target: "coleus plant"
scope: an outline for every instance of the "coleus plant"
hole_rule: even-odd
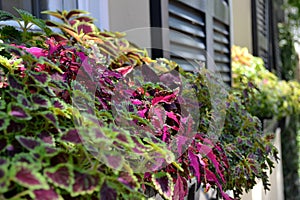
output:
[[[176,63],[163,59],[153,60],[148,57],[146,52],[134,47],[118,33],[100,31],[93,23],[93,19],[84,15],[84,11],[75,10],[69,11],[46,12],[64,21],[60,23],[50,21],[45,24],[61,29],[61,33],[47,33],[48,37],[41,35],[40,39],[44,43],[38,46],[6,43],[2,44],[0,62],[1,66],[0,143],[0,191],[3,199],[46,199],[143,199],[158,193],[165,199],[183,199],[188,193],[188,181],[193,178],[208,191],[213,186],[224,199],[232,199],[225,191],[233,190],[237,199],[244,189],[249,190],[255,185],[256,178],[262,179],[266,189],[268,185],[267,170],[273,167],[272,155],[276,156],[276,150],[271,143],[271,138],[262,134],[259,120],[247,113],[236,97],[229,95],[227,99],[225,122],[222,131],[217,139],[209,133],[210,122],[214,120],[213,106],[210,99],[211,93],[207,77],[212,77],[210,73],[204,70],[196,75],[184,72]]]

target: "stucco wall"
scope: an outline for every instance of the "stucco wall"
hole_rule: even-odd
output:
[[[127,32],[127,39],[136,44],[140,47],[143,48],[151,47],[151,36],[149,26],[150,28],[150,9],[149,0],[125,0],[127,1],[119,0],[109,0],[109,30],[114,31]]]
[[[252,48],[252,28],[251,22],[252,24],[251,15],[251,0],[232,0],[233,22],[233,44],[238,46],[247,47],[252,54]]]

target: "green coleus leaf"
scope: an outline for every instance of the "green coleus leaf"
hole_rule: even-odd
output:
[[[49,81],[51,80],[49,75],[47,73],[43,72],[35,72],[31,71],[29,72],[28,73],[28,74],[34,81],[36,83],[43,86],[46,86]]]
[[[134,172],[120,172],[119,174],[118,181],[120,182],[127,187],[127,188],[131,190],[136,190],[134,189],[140,188],[139,183],[137,177],[132,173]]]
[[[25,108],[29,110],[33,110],[33,108],[31,104],[33,104],[25,97],[27,96],[19,95],[17,97],[17,101],[19,105],[21,105]]]
[[[49,122],[55,126],[59,125],[58,124],[57,122],[58,122],[57,116],[51,112],[46,111],[46,112],[41,113],[44,118]]]
[[[45,178],[46,176],[48,180],[56,186],[66,190],[70,192],[72,191],[72,187],[74,183],[74,176],[72,168],[68,165],[62,164],[60,164],[56,166],[55,167],[44,170]]]
[[[37,160],[35,159],[33,154],[29,153],[21,152],[23,153],[19,153],[14,156],[11,162],[14,163],[19,163],[30,164],[34,164],[35,166],[34,168],[37,170],[41,168],[41,163],[35,161]]]
[[[41,145],[41,142],[39,140],[32,137],[18,136],[16,136],[17,141],[25,148],[30,151],[31,150],[32,150]]]
[[[80,34],[81,33],[88,34],[86,33],[91,33],[96,29],[95,25],[84,22],[79,22],[74,25],[75,27],[73,28],[76,28],[78,33]]]
[[[4,158],[0,157],[0,168],[7,167],[9,164],[10,163],[8,159],[6,158]]]
[[[70,20],[68,19],[81,15],[90,14],[86,11],[80,10],[75,9],[70,11],[69,11],[66,16],[66,19]]]
[[[116,152],[111,151],[109,152],[101,152],[101,156],[105,164],[109,167],[113,169],[118,171],[122,169],[124,162],[123,154],[122,156],[121,154]]]
[[[135,146],[135,144],[130,135],[129,131],[127,131],[123,130],[125,131],[121,131],[115,136],[114,141],[114,143],[121,144],[122,147],[134,148]]]
[[[40,13],[50,15],[60,19],[63,19],[64,17],[62,14],[62,12],[58,11],[57,12],[53,11],[43,11]]]
[[[92,194],[94,191],[99,190],[99,186],[102,185],[103,180],[100,178],[99,174],[90,174],[82,172],[75,170],[74,173],[74,183],[72,187],[72,191],[74,191],[70,194],[73,196],[75,196],[87,194]]]
[[[74,144],[80,144],[82,143],[81,136],[80,137],[79,133],[77,129],[72,129],[67,131],[62,135],[61,140],[63,141],[70,142]]]
[[[8,143],[7,139],[4,137],[5,138],[0,138],[0,151],[1,153],[4,149],[5,151],[6,146],[7,148]]]
[[[46,108],[49,107],[50,104],[48,98],[46,96],[38,94],[32,94],[31,96],[31,100],[34,104],[36,107],[37,108],[42,107]]]
[[[6,107],[6,102],[3,100],[1,100],[5,97],[0,97],[0,109],[5,109]]]
[[[13,175],[12,179],[17,183],[25,187],[32,189],[49,189],[49,187],[46,180],[44,176],[37,171],[33,166],[22,163],[15,163],[13,167],[11,168],[13,171]]]
[[[8,167],[10,163],[8,159],[4,158],[0,158],[0,193],[3,193],[8,191],[8,187],[10,182],[9,180],[8,182],[10,174],[9,172],[9,168]]]
[[[65,110],[65,109],[67,106],[65,102],[59,99],[52,99],[51,105],[55,108],[57,108],[61,110]]]
[[[50,156],[56,153],[57,153],[57,148],[54,147],[54,146],[42,141],[39,139],[31,137],[20,136],[16,136],[17,141],[25,148],[30,151],[33,152],[35,152],[41,155],[46,156]]]
[[[152,174],[152,182],[154,186],[154,187],[164,198],[169,199],[171,200],[173,195],[174,190],[174,186],[172,178],[170,174],[163,172],[160,172]]]
[[[8,172],[7,169],[3,168],[0,168],[0,193],[4,193],[8,191],[8,189],[9,181],[6,180],[10,177],[7,176]]]
[[[100,200],[112,200],[117,199],[117,193],[115,188],[110,185],[106,180],[101,187],[100,194]]]
[[[0,131],[5,130],[9,125],[9,120],[10,122],[9,116],[5,113],[4,112],[0,112]],[[1,150],[1,143],[0,145],[0,152]]]
[[[17,90],[22,90],[24,89],[24,85],[12,75],[9,75],[8,78],[8,82],[10,87]]]
[[[8,111],[9,115],[15,119],[20,120],[30,120],[32,118],[29,113],[25,110],[23,106],[18,104],[12,103],[11,102],[8,106]]]

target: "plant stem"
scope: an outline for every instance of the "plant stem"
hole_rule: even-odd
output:
[[[24,191],[20,193],[19,193],[11,198],[7,200],[19,200],[20,198],[21,197],[29,194],[30,192],[30,190],[26,190]]]

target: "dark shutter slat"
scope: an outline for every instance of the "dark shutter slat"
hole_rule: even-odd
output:
[[[253,38],[254,36],[253,43],[253,52],[255,56],[259,56],[260,57],[264,60],[265,64],[265,65],[269,70],[271,66],[272,68],[270,61],[272,58],[272,49],[270,49],[270,41],[269,37],[272,37],[273,33],[270,33],[270,27],[269,29],[270,23],[269,8],[269,4],[270,0],[253,0],[252,8],[253,10],[253,25],[254,33]]]
[[[195,36],[203,37],[205,36],[204,32],[203,27],[194,25],[190,23],[187,21],[181,20],[170,15],[169,20],[169,24],[170,28],[174,29],[178,31],[191,34]]]
[[[182,66],[184,70],[191,71],[195,70],[193,66],[200,66],[195,62],[199,61],[204,63],[203,64],[209,67],[215,64],[216,66],[209,69],[214,69],[219,72],[223,80],[229,85],[231,85],[231,58],[230,23],[230,7],[228,0],[212,0],[209,2],[202,0],[189,0],[185,1],[181,0],[169,0],[169,36],[170,58]],[[207,57],[208,53],[212,59],[208,60]]]
[[[205,40],[205,20],[204,13],[199,10],[195,9],[193,6],[189,6],[187,2],[173,1],[169,1],[169,24],[170,54],[170,58],[174,61],[178,63],[184,70],[189,71],[193,71],[195,70],[193,66],[197,66],[195,60],[206,62],[205,51],[206,47]]]
[[[228,46],[230,42],[228,38],[229,37],[225,37],[227,36],[219,33],[220,32],[215,32],[214,37],[213,37],[216,42],[224,44]]]
[[[218,19],[214,18],[213,21],[213,38],[214,60],[216,65],[216,69],[220,74],[224,82],[228,83],[230,86],[231,78],[231,63],[230,65],[231,60],[230,53],[231,55],[230,48],[230,43],[229,26],[223,22]]]
[[[193,60],[178,58],[174,56],[172,59],[172,60],[178,64],[186,71],[191,71],[189,72],[195,71],[195,67],[197,69],[198,64]]]
[[[194,24],[198,24],[202,26],[206,25],[205,24],[204,20],[202,16],[199,16],[199,12],[196,11],[190,8],[182,7],[184,8],[177,6],[179,5],[173,4],[169,4],[169,13],[175,15],[176,15],[184,19],[189,21]]]
[[[183,34],[173,30],[170,30],[170,42],[172,43],[179,44],[190,47],[190,48],[194,48],[205,49],[205,45],[203,39],[194,37],[184,37],[184,35]]]
[[[194,59],[199,60],[203,60],[206,58],[202,55],[201,54],[201,50],[195,48],[195,49],[185,46],[183,46],[179,44],[171,43],[170,46],[171,51],[171,55],[173,54],[183,57],[181,58]]]

